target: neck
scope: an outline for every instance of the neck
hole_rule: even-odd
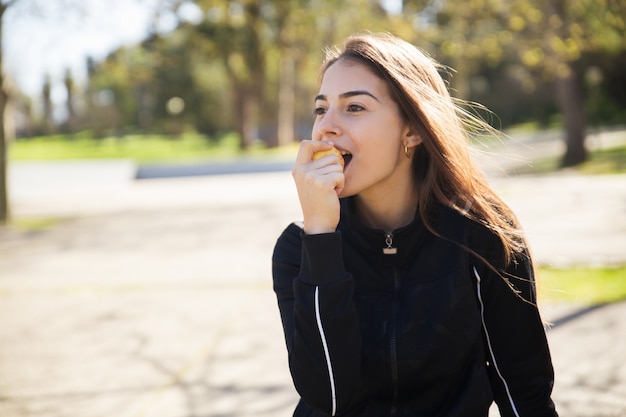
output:
[[[402,187],[389,187],[380,193],[362,194],[357,195],[355,199],[356,212],[359,219],[365,226],[375,229],[380,229],[389,233],[399,228],[407,225],[414,220],[417,208],[417,193],[416,189],[411,182]]]

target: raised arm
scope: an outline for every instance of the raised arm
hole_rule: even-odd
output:
[[[354,283],[352,277],[346,272],[343,262],[340,232],[312,235],[305,234],[295,225],[290,225],[276,243],[273,258],[273,278],[285,336],[291,373],[296,389],[306,403],[330,415],[334,415],[347,408],[360,382],[361,350],[361,339],[357,315],[353,302]]]

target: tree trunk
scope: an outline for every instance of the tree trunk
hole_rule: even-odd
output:
[[[5,124],[6,111],[8,99],[8,93],[5,81],[3,62],[3,52],[2,47],[3,41],[2,37],[3,31],[3,25],[2,25],[4,13],[11,3],[0,5],[0,226],[8,222],[10,215],[9,211],[8,180],[7,176],[8,172],[7,162],[8,140],[7,132]]]
[[[562,158],[560,166],[563,168],[575,166],[587,160],[588,154],[585,147],[586,125],[584,104],[585,100],[582,83],[572,62],[560,52],[554,50],[557,60],[562,67],[557,69],[557,76],[555,81],[557,93],[557,102],[562,114],[564,123],[566,151]],[[569,35],[567,31],[568,14],[566,10],[567,0],[551,0],[544,2],[547,11],[548,21],[554,18],[563,24],[549,26],[546,36],[555,36],[562,40],[567,39]]]
[[[258,137],[258,122],[257,124],[259,106],[257,96],[252,92],[248,91],[244,88],[235,86],[236,92],[237,131],[241,138],[240,147],[244,151],[250,148],[250,147]]]
[[[295,123],[295,64],[291,53],[284,48],[281,52],[280,65],[279,85],[278,112],[277,146],[283,146],[288,145],[294,141]]]
[[[588,153],[585,145],[586,129],[586,125],[584,103],[584,94],[580,80],[573,68],[569,64],[569,70],[566,75],[556,78],[557,97],[564,119],[566,151],[561,161],[561,167],[570,167],[578,165],[588,159]]]
[[[8,184],[8,168],[7,164],[8,142],[5,127],[5,116],[8,96],[4,88],[4,76],[0,73],[0,226],[7,223],[9,219]]]
[[[65,76],[64,83],[66,90],[67,97],[66,102],[67,118],[65,122],[65,128],[67,133],[74,133],[76,129],[76,115],[74,103],[75,90],[75,86],[74,82],[73,77],[70,70],[68,69]]]
[[[244,101],[243,124],[242,149],[248,149],[258,138],[258,118],[259,106],[258,97],[254,94],[247,94]]]

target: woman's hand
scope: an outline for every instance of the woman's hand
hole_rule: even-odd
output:
[[[333,147],[332,142],[305,140],[301,143],[292,174],[295,181],[304,219],[304,231],[308,234],[317,234],[334,232],[339,222],[340,208],[338,196],[343,188],[345,179],[342,167],[336,155],[325,156],[313,162],[312,157],[316,151],[327,150]]]

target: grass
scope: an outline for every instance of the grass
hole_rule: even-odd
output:
[[[623,146],[590,152],[589,160],[578,166],[573,169],[582,174],[594,175],[611,174],[621,174],[626,173],[626,145]],[[559,170],[560,157],[551,157],[534,161],[531,166],[526,164],[516,168],[511,174],[516,175],[541,175],[553,173]]]
[[[543,267],[538,268],[537,276],[540,300],[556,302],[572,302],[589,305],[613,302],[626,299],[626,264],[625,266],[601,268],[590,268],[584,267],[576,268],[558,269]]]
[[[44,218],[11,218],[11,225],[16,229],[20,231],[27,232],[37,232],[42,231],[53,228],[61,223],[64,220],[57,218]]]
[[[60,135],[19,140],[13,143],[9,149],[9,157],[11,161],[61,160],[80,159],[131,159],[138,163],[157,162],[190,162],[204,160],[218,159],[222,160],[242,156],[237,136],[233,134],[225,135],[217,140],[211,141],[204,136],[196,134],[187,134],[179,138],[173,138],[162,135],[130,135],[122,137],[109,137],[101,139],[94,139],[86,136],[71,138]],[[254,158],[256,157],[281,156],[294,150],[290,147],[283,149],[268,149],[261,145],[255,145],[244,154]]]
[[[295,157],[297,144],[283,148],[269,149],[258,143],[243,154],[239,148],[239,141],[237,135],[229,134],[212,141],[199,134],[186,134],[177,139],[162,135],[131,135],[120,137],[109,137],[101,139],[93,139],[83,134],[69,137],[61,135],[18,140],[9,147],[9,160],[14,161],[60,160],[83,159],[131,159],[138,163],[169,162],[173,163],[233,159],[244,155],[251,158],[269,158]],[[615,148],[595,151],[590,154],[590,160],[573,169],[584,174],[611,174],[626,173],[626,145]],[[559,157],[551,157],[534,161],[532,165],[524,165],[515,169],[512,175],[537,175],[553,173],[559,171]]]
[[[580,172],[587,174],[605,174],[626,173],[626,145],[620,147],[593,152],[589,161],[586,162],[579,167]]]

